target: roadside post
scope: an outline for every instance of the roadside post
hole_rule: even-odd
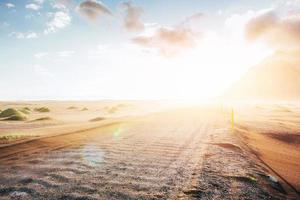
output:
[[[234,110],[232,107],[231,112],[231,127],[233,133],[234,127]]]

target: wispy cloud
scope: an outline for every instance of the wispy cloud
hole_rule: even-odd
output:
[[[269,45],[278,48],[286,49],[295,48],[300,48],[300,14],[288,14],[284,16],[280,16],[276,11],[270,9],[270,11],[259,13],[251,19],[249,21],[246,25],[245,31],[246,37],[249,41],[261,40],[265,42]]]
[[[30,3],[30,4],[25,5],[25,9],[26,8],[30,10],[37,11],[41,9],[41,6],[39,5],[34,3]]]
[[[38,59],[41,59],[47,56],[48,55],[50,54],[46,52],[40,52],[35,54],[34,53],[34,57]]]
[[[73,1],[71,0],[57,0],[51,3],[52,8],[60,10],[69,10],[69,8],[73,7]]]
[[[44,0],[33,0],[33,2],[34,2],[41,5],[42,4],[46,1]]]
[[[109,47],[110,46],[106,45],[100,44],[102,45],[98,45],[97,48],[89,51],[88,50],[87,57],[92,59],[96,58],[100,58],[100,56],[104,54],[106,51],[107,53],[107,51]]]
[[[54,74],[50,72],[47,68],[41,65],[34,65],[33,67],[34,71],[37,75],[42,76],[46,78],[53,78],[54,76]]]
[[[193,26],[194,24],[199,22],[199,20],[202,20],[204,16],[205,15],[201,12],[197,12],[199,13],[196,13],[188,17],[183,21],[182,22],[181,24],[184,26]]]
[[[47,23],[47,27],[45,31],[44,29],[44,34],[54,33],[58,31],[60,29],[62,29],[69,25],[71,22],[71,18],[68,12],[60,11],[56,12],[55,12],[50,22]]]
[[[38,34],[34,32],[32,32],[30,31],[25,33],[21,32],[13,32],[9,35],[15,37],[18,39],[33,39],[38,37]]]
[[[124,2],[122,3],[121,4],[121,8],[124,10],[125,14],[123,24],[126,30],[131,31],[143,31],[144,29],[144,25],[140,18],[143,12],[143,11],[142,7],[137,6],[130,2]]]
[[[81,2],[77,8],[77,10],[78,12],[89,20],[93,22],[97,21],[102,17],[100,16],[108,15],[112,15],[112,13],[102,2],[94,0],[83,0],[85,1]]]
[[[0,29],[2,29],[10,26],[10,24],[6,22],[2,22],[1,24],[0,22]]]
[[[72,51],[68,50],[69,51],[61,51],[57,53],[59,57],[68,57],[72,56],[75,52],[76,51]]]
[[[10,8],[14,8],[16,6],[12,3],[6,3],[5,6],[10,9]]]
[[[200,32],[194,30],[190,22],[201,15],[197,14],[187,18],[178,25],[171,27],[162,26],[158,27],[149,35],[143,35],[133,38],[132,40],[134,43],[146,48],[150,48],[158,50],[162,55],[167,56],[172,56],[176,55],[181,52],[194,47],[197,41],[201,36]]]
[[[41,59],[48,58],[53,59],[58,57],[63,58],[67,58],[72,56],[73,54],[74,56],[75,51],[71,50],[63,50],[65,51],[60,51],[52,53],[46,52],[39,52],[33,55],[36,59]]]

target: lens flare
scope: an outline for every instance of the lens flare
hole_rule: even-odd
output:
[[[104,158],[104,154],[105,154],[103,150],[99,147],[95,145],[88,145],[84,147],[81,152],[82,158],[88,165],[93,166],[99,166],[102,162],[103,164]]]
[[[113,136],[115,140],[119,140],[121,136],[121,134],[123,131],[124,130],[120,127],[118,127],[118,129],[114,131]]]

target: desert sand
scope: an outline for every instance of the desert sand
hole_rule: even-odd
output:
[[[166,106],[166,104],[155,102],[108,102],[4,102],[0,104],[0,109],[14,108],[20,110],[27,106],[30,111],[24,121],[0,120],[0,199],[295,199],[299,198],[299,143],[297,133],[299,107],[268,106],[234,107],[234,126],[232,127],[231,106],[210,105],[187,107]],[[39,112],[36,108],[47,107],[50,112]],[[288,127],[290,132],[285,128],[277,124],[278,121]]]
[[[299,125],[300,121],[299,106],[295,106],[295,104],[275,104],[273,105],[261,105],[238,111],[239,115],[237,117],[237,124],[236,131],[244,143],[251,148],[253,153],[274,171],[279,176],[292,187],[295,191],[300,192],[300,129]]]

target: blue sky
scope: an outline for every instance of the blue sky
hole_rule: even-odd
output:
[[[246,60],[237,62],[229,59],[236,52],[245,51],[245,55],[250,52],[259,52],[259,55],[254,55],[254,61],[259,61],[271,51],[257,44],[241,46],[242,40],[242,35],[235,35],[249,19],[262,10],[278,8],[281,4],[287,6],[285,1],[253,0],[249,1],[243,0],[191,0],[187,1],[163,0],[141,0],[131,1],[125,5],[124,1],[112,0],[95,1],[81,0],[23,0],[0,0],[0,100],[81,99],[138,99],[209,98],[222,93],[226,88],[252,65],[256,63]],[[213,56],[216,49],[216,56],[223,55],[223,51],[228,42],[237,40],[241,42],[230,45],[231,54],[222,58],[228,62],[229,70],[225,70],[209,57]],[[208,89],[207,85],[212,84],[219,75],[213,74],[218,70],[224,72],[228,71],[228,78]],[[190,38],[182,38],[174,43],[170,43],[172,37],[165,40],[159,36],[163,34],[176,37],[186,35]],[[176,31],[182,31],[182,35],[177,35]],[[299,1],[290,1],[298,5]],[[105,8],[110,13],[105,13]]]

